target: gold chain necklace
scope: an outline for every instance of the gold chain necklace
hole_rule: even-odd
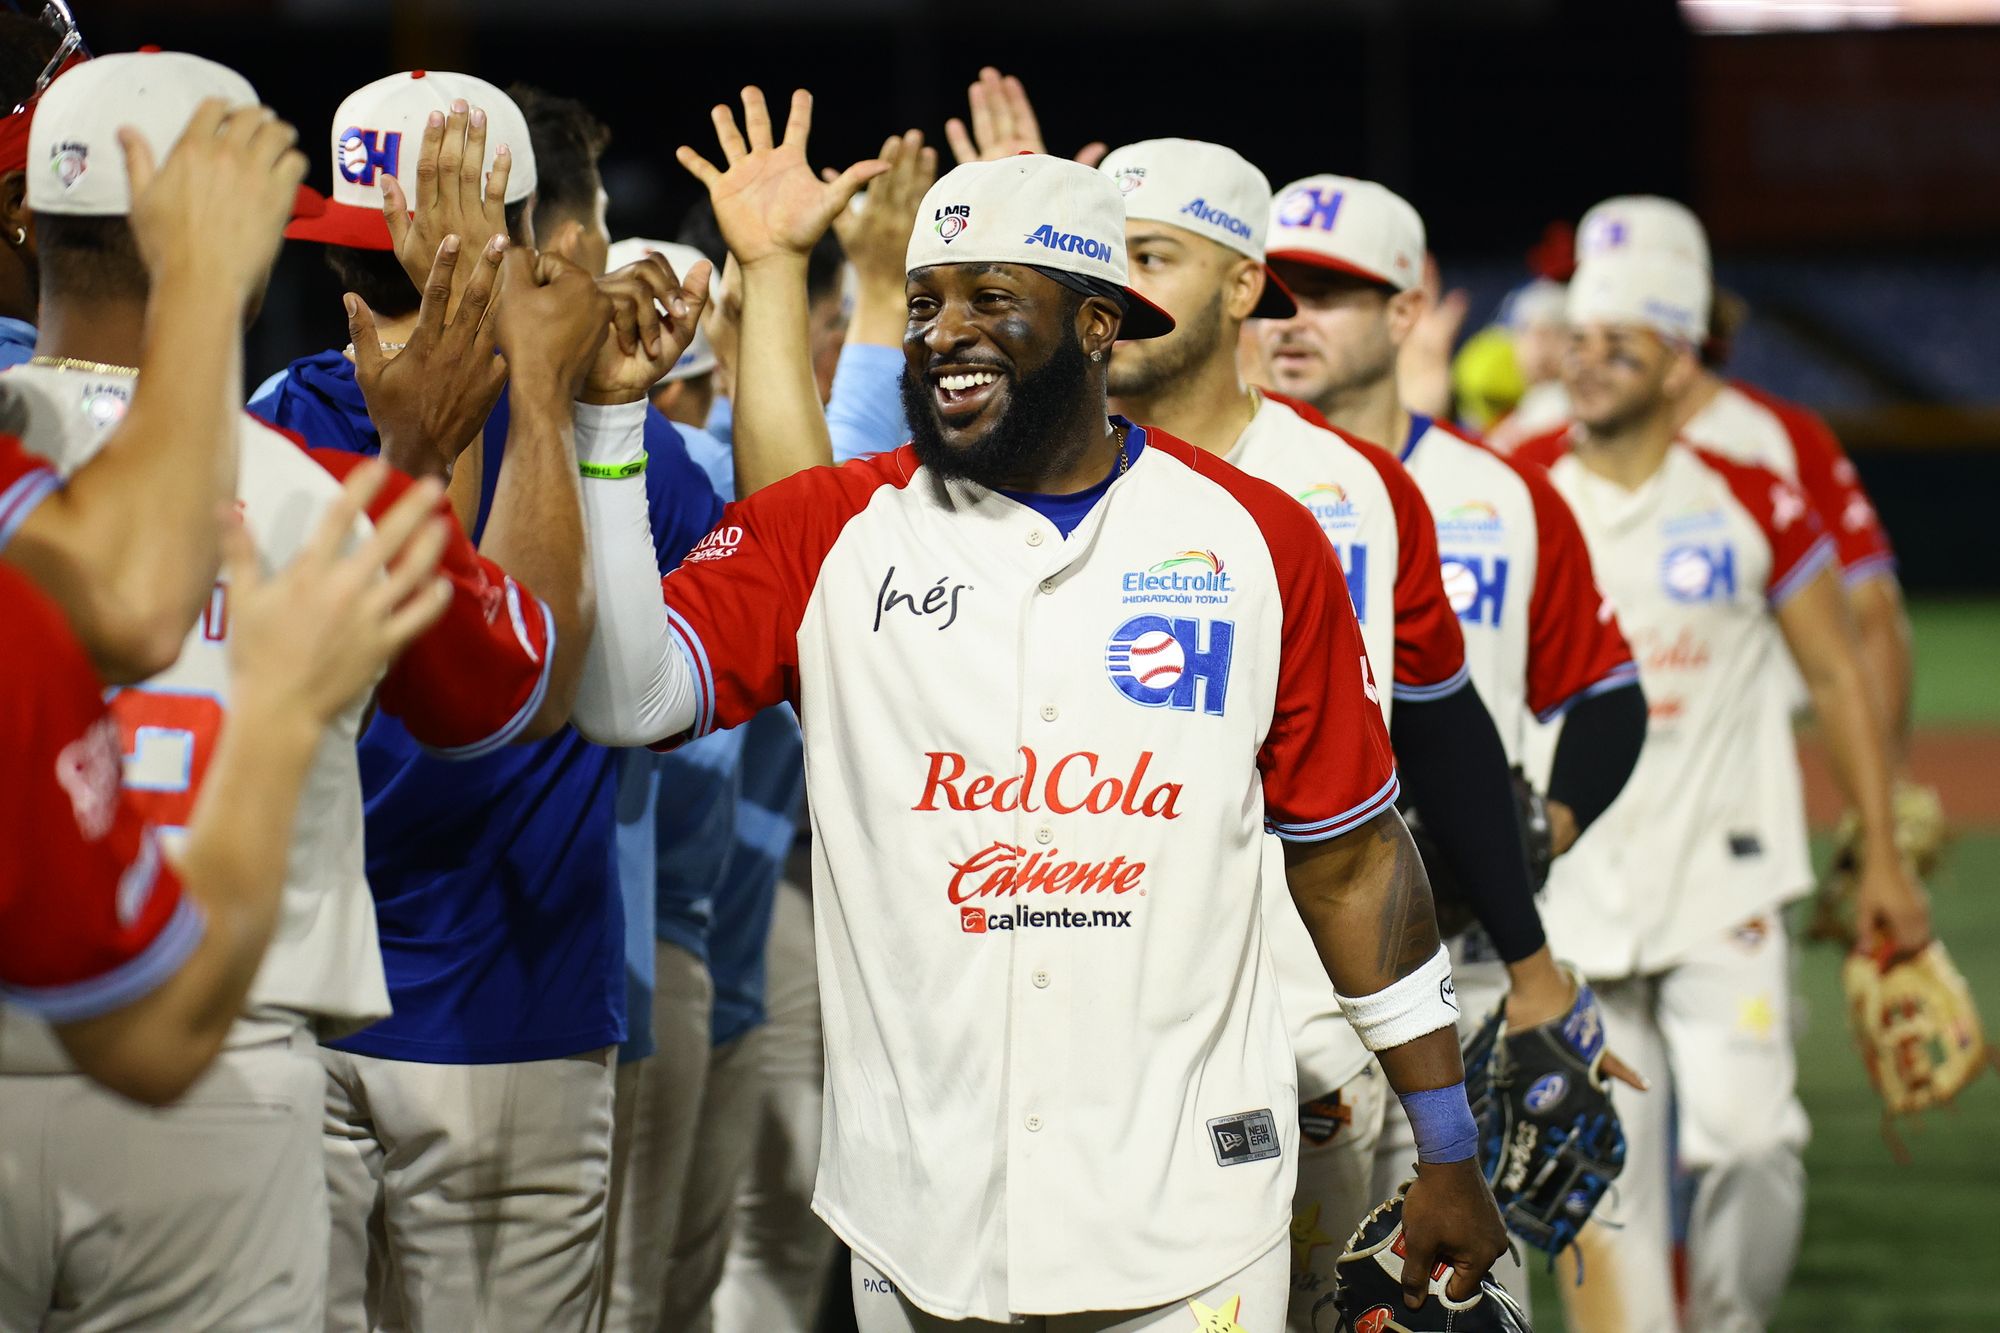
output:
[[[42,367],[135,378],[140,372],[136,367],[72,358],[37,355],[30,359],[29,364]]]

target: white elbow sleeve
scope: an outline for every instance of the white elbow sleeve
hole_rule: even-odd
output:
[[[686,731],[695,719],[695,689],[690,665],[670,630],[653,542],[645,478],[643,438],[646,403],[575,406],[576,452],[586,472],[582,481],[583,512],[597,607],[596,627],[585,658],[571,720],[582,735],[602,745],[644,745]]]
[[[1380,991],[1363,997],[1335,996],[1346,1017],[1369,1051],[1383,1051],[1456,1024],[1459,1012],[1451,975],[1448,950],[1441,945],[1434,956],[1419,968]]]

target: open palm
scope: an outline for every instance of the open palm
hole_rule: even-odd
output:
[[[831,181],[823,181],[808,164],[806,152],[811,126],[812,95],[803,89],[794,93],[783,140],[774,144],[769,114],[762,92],[753,86],[742,89],[743,125],[740,133],[732,109],[718,104],[710,112],[728,168],[720,170],[689,147],[678,148],[677,158],[709,191],[717,222],[732,254],[746,267],[776,255],[806,255],[865,182],[888,168],[877,158],[854,164]]]

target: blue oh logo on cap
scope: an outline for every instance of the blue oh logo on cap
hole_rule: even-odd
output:
[[[375,184],[377,171],[389,175],[397,175],[401,132],[386,132],[350,127],[339,135],[338,167],[342,176],[349,182],[365,186]]]
[[[1278,201],[1275,214],[1278,225],[1291,228],[1311,227],[1323,231],[1331,231],[1344,199],[1344,190],[1305,185],[1289,192]]]

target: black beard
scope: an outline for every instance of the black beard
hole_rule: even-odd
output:
[[[1088,388],[1088,361],[1073,329],[1041,369],[1013,380],[1003,414],[991,422],[977,444],[958,449],[946,444],[930,376],[907,366],[901,381],[902,404],[918,461],[943,479],[957,478],[997,490],[1039,472],[1077,411],[1075,407]]]

